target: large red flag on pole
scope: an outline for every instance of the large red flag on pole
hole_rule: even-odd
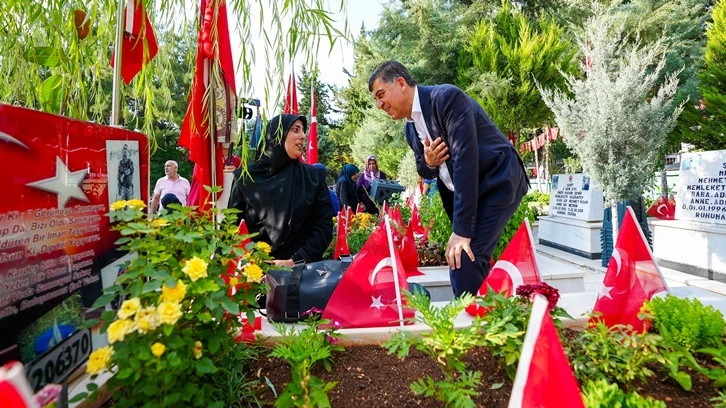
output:
[[[614,249],[593,311],[601,314],[599,318],[609,326],[617,324],[630,325],[637,331],[647,330],[648,324],[637,317],[644,302],[651,299],[656,294],[669,291],[659,267],[655,261],[631,207],[628,207],[620,229],[619,235]]]
[[[316,97],[314,91],[312,94],[311,117],[310,128],[307,143],[306,156],[307,160],[307,164],[313,164],[318,163],[318,146],[317,127],[316,104]]]
[[[534,299],[520,358],[512,390],[510,395],[509,408],[584,408],[579,386],[572,370],[549,312],[547,297],[537,293]]]
[[[287,89],[284,110],[284,114],[292,114],[297,115],[299,111],[298,108],[296,83],[294,71],[294,66],[292,72],[290,75],[289,80],[287,85]]]
[[[127,85],[131,82],[134,77],[142,70],[143,65],[147,64],[154,58],[158,51],[158,47],[153,30],[142,0],[127,0],[125,5],[123,37],[121,40],[121,75]],[[115,63],[115,51],[111,59],[111,66],[113,67]]]
[[[230,41],[225,0],[200,0],[201,17],[198,41],[196,68],[188,107],[180,135],[179,145],[189,150],[189,159],[195,163],[191,192],[188,201],[189,205],[199,205],[201,210],[207,210],[211,205],[213,198],[202,186],[222,186],[222,180],[221,149],[216,139],[220,130],[229,134],[234,126],[233,119],[236,109],[234,69]],[[211,92],[211,88],[220,88],[220,95],[226,95],[225,106],[220,106],[218,92]],[[211,96],[215,108],[212,112],[209,108]],[[210,121],[214,126],[210,127]]]

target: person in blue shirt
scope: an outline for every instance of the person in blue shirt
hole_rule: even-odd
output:
[[[329,191],[332,204],[333,208],[333,212],[331,216],[332,217],[337,216],[340,210],[340,204],[337,196],[335,191],[331,188],[329,188]],[[326,168],[323,164],[319,163],[316,163],[312,165],[319,168],[320,168],[326,171],[327,174],[327,170]]]

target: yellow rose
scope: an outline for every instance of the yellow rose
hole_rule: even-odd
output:
[[[120,200],[111,204],[110,208],[112,209],[110,210],[120,210],[126,207],[127,203],[128,202],[124,200]]]
[[[180,280],[179,280],[174,288],[170,288],[164,284],[162,287],[162,294],[159,299],[159,302],[168,302],[177,303],[181,302],[186,294],[186,285]]]
[[[152,227],[157,227],[155,228],[164,227],[170,225],[170,224],[167,220],[161,219],[156,219],[151,222]]]
[[[186,262],[184,267],[182,270],[185,274],[189,276],[193,283],[194,282],[201,278],[207,277],[207,268],[208,264],[203,260],[195,256],[191,259]]]
[[[121,306],[116,315],[121,319],[128,319],[141,309],[140,298],[132,298],[124,301]]]
[[[234,277],[232,277],[231,279],[230,277],[229,284],[231,286],[236,286],[239,282],[238,278]]]
[[[151,346],[151,348],[152,354],[157,357],[159,357],[164,353],[166,348],[164,344],[157,342]]]
[[[87,373],[92,375],[96,375],[102,370],[107,367],[114,352],[114,349],[110,346],[104,346],[92,352],[89,358],[87,366]]]
[[[134,323],[137,329],[140,334],[144,334],[148,332],[156,329],[159,325],[159,321],[155,307],[151,306],[142,309],[137,312],[135,318]]]
[[[175,303],[166,301],[160,304],[157,309],[157,315],[160,323],[165,324],[169,324],[174,325],[182,315],[180,303]]]
[[[202,357],[202,353],[203,347],[202,343],[200,341],[196,341],[195,344],[193,351],[195,359],[198,359]]]
[[[126,205],[134,209],[141,209],[146,207],[146,205],[143,200],[135,199],[131,199],[126,202]]]
[[[244,274],[247,278],[247,282],[253,282],[257,283],[261,281],[263,275],[263,271],[258,265],[254,264],[248,264],[244,269]]]
[[[257,242],[256,245],[257,249],[267,254],[270,254],[271,250],[271,246],[265,242]]]
[[[133,331],[134,323],[130,320],[124,319],[120,319],[115,321],[110,324],[107,330],[107,334],[108,342],[112,344],[117,341],[123,341],[126,334],[128,334]]]

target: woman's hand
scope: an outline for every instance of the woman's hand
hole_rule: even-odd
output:
[[[277,267],[293,268],[294,267],[294,263],[292,259],[289,259],[285,260],[273,260],[271,263]]]

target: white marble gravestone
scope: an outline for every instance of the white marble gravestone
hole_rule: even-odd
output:
[[[600,230],[602,226],[603,208],[603,194],[601,189],[592,183],[590,178],[582,174],[560,174],[553,176],[550,197],[549,215],[539,219],[539,243],[559,249],[591,259],[600,258]]]
[[[676,220],[659,220],[651,222],[654,228],[654,255],[663,266],[699,276],[726,282],[726,150],[721,150],[686,154],[682,155],[676,200]]]

